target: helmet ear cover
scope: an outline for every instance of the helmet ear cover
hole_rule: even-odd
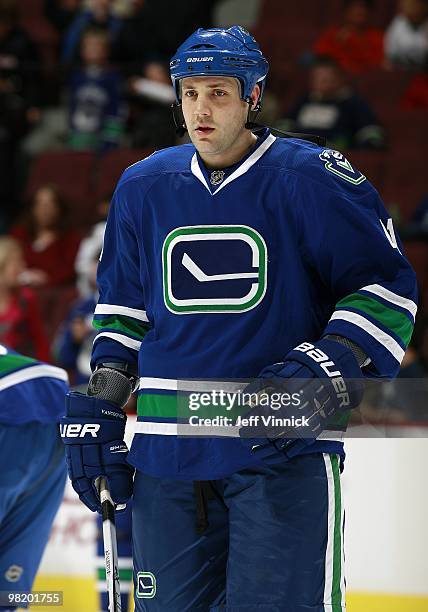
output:
[[[171,106],[174,124],[176,129],[176,132],[179,137],[183,137],[187,130],[185,123],[182,107],[181,103],[173,103]]]

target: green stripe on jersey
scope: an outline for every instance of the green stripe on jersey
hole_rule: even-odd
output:
[[[170,395],[152,394],[139,394],[137,400],[137,415],[146,417],[169,418],[177,418],[177,394]]]
[[[342,527],[341,523],[342,507],[340,478],[339,461],[338,455],[330,455],[334,486],[334,499],[335,511],[334,524],[333,547],[333,565],[332,588],[331,598],[332,606],[332,612],[342,612],[342,592],[341,588],[342,558]]]
[[[392,308],[386,306],[376,299],[360,293],[352,293],[341,300],[336,304],[336,309],[347,308],[352,308],[358,310],[362,315],[367,314],[387,328],[400,338],[403,343],[407,346],[411,337],[413,329],[413,324],[405,314]]]
[[[123,315],[114,315],[102,318],[94,318],[92,322],[93,327],[98,331],[102,331],[106,329],[118,331],[127,335],[140,341],[144,338],[148,330],[148,324],[137,321],[130,317]]]
[[[190,401],[191,394],[183,393],[164,394],[146,393],[139,394],[137,400],[137,415],[144,417],[169,418],[179,418],[187,421],[190,417],[195,416],[203,418],[214,418],[217,416],[222,416],[234,419],[239,415],[243,414],[249,410],[249,406],[242,405],[234,406],[230,408],[226,405],[212,405],[204,406],[200,405],[198,408],[191,408]]]
[[[119,579],[122,581],[128,582],[132,581],[133,577],[133,572],[132,568],[119,568]],[[104,568],[98,568],[97,572],[98,576],[98,580],[106,580],[106,569]]]
[[[16,354],[9,354],[0,356],[0,376],[5,376],[26,366],[37,364],[37,360],[31,358]]]
[[[351,416],[351,410],[345,410],[343,411],[339,411],[331,416],[328,420],[327,425],[329,430],[346,430]]]

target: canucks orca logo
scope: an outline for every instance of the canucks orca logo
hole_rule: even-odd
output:
[[[329,171],[347,181],[355,185],[361,184],[366,178],[363,174],[354,168],[349,161],[345,158],[343,154],[338,151],[330,149],[325,149],[319,154],[319,158],[325,163],[325,168]]]
[[[229,225],[209,226],[189,226],[177,228],[168,234],[163,244],[163,271],[164,299],[166,307],[175,314],[205,313],[228,313],[248,311],[255,307],[265,296],[267,281],[267,249],[263,237],[255,230],[247,226],[233,226]]]

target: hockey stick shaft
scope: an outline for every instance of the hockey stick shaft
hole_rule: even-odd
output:
[[[106,580],[109,599],[109,612],[121,612],[121,605],[120,586],[118,566],[118,558],[115,519],[115,509],[105,477],[100,477],[97,482],[99,491],[102,513],[104,550],[106,571]]]

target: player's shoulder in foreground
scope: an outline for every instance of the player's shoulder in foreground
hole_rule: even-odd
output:
[[[0,380],[1,378],[0,390],[8,388],[33,379],[37,379],[40,386],[43,382],[43,379],[55,379],[66,387],[68,387],[68,376],[66,371],[59,367],[43,362],[39,361],[35,358],[20,354],[4,344],[0,344]]]
[[[294,175],[299,183],[314,187],[321,186],[327,189],[340,192],[344,195],[356,197],[365,195],[373,191],[373,187],[364,174],[340,151],[326,147],[322,147],[309,141],[298,138],[277,138],[271,154],[272,162],[288,174]]]
[[[190,169],[190,162],[195,150],[193,144],[184,144],[155,151],[143,159],[136,162],[125,169],[119,181],[118,186],[134,180],[153,177],[155,179],[160,175],[164,175],[168,173],[180,173]]]

